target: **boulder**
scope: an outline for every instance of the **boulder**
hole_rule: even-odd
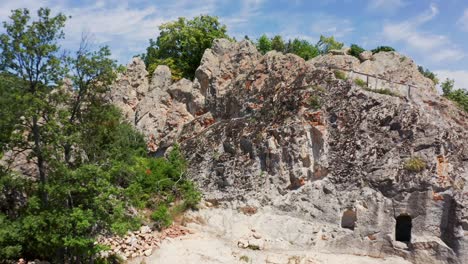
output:
[[[371,51],[365,51],[359,54],[359,59],[362,61],[371,60],[373,57],[372,58],[373,54]]]

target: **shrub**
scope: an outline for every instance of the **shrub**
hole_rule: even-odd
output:
[[[428,69],[421,66],[418,66],[418,69],[421,74],[427,78],[431,79],[436,86],[439,82],[439,81],[435,73],[432,72]]]
[[[159,205],[157,209],[151,214],[151,219],[155,221],[155,226],[159,229],[167,227],[171,225],[172,223],[172,219],[168,209],[166,205],[162,204],[163,205]]]
[[[317,95],[311,95],[308,99],[308,103],[310,108],[314,110],[316,110],[320,109],[322,105],[321,98]]]
[[[249,260],[249,257],[244,255],[242,256],[241,256],[239,260],[245,262],[247,262],[248,264]]]
[[[375,54],[381,52],[388,52],[395,51],[395,49],[391,47],[387,46],[379,46],[371,51],[373,52],[371,53]]]
[[[159,60],[173,59],[175,68],[171,67],[172,70],[177,70],[184,78],[192,79],[204,53],[207,48],[211,48],[214,39],[225,38],[229,39],[226,26],[220,23],[217,17],[206,15],[200,15],[190,20],[180,17],[176,20],[159,26],[159,34],[156,40],[151,39],[150,44],[143,58],[147,67]]]
[[[365,49],[355,44],[352,44],[348,53],[350,55],[355,57],[359,59],[359,55],[363,52],[365,51]]]
[[[335,78],[343,80],[346,80],[347,78],[345,73],[341,71],[337,70],[335,71],[334,72]]]
[[[412,172],[419,172],[425,169],[426,167],[426,163],[422,158],[418,157],[413,157],[411,158],[405,162],[404,166],[404,170],[405,169]]]
[[[363,88],[367,87],[367,83],[363,80],[358,78],[354,80],[355,84]]]
[[[401,97],[401,95],[386,88],[377,89],[363,88],[367,91],[381,94],[386,95],[388,95],[396,97]]]

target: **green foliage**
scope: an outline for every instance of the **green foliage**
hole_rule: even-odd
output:
[[[294,39],[293,42],[289,41],[287,46],[286,49],[287,52],[295,54],[299,56],[305,60],[309,60],[319,55],[319,51],[316,46],[315,46],[311,44],[307,41],[306,40]]]
[[[443,96],[450,100],[454,101],[460,108],[467,112],[468,112],[468,91],[463,89],[454,89],[454,80],[448,79],[446,79],[441,85],[442,90],[443,92]]]
[[[347,78],[345,73],[344,72],[339,70],[335,70],[334,72],[335,78],[343,80],[346,80]]]
[[[171,76],[173,81],[177,81],[183,78],[184,74],[178,67],[176,64],[175,60],[172,58],[168,58],[164,59],[155,59],[153,63],[150,64],[147,68],[147,70],[149,74],[150,80],[154,72],[159,65],[165,65],[169,67],[171,72]]]
[[[329,50],[339,50],[343,48],[344,44],[335,40],[336,39],[332,36],[330,37],[326,37],[322,35],[321,35],[319,40],[316,45],[317,48],[320,53],[320,54],[324,54],[328,53]]]
[[[310,108],[314,110],[316,110],[320,109],[322,105],[321,98],[319,96],[315,95],[311,95],[308,99],[308,103]]]
[[[151,219],[155,221],[155,225],[159,228],[162,228],[170,226],[172,223],[171,215],[170,214],[168,209],[166,205],[160,205],[151,215]]]
[[[277,35],[273,37],[271,41],[271,46],[272,50],[275,50],[281,52],[285,52],[286,48],[286,45],[283,39],[280,35]]]
[[[367,83],[363,80],[359,78],[356,78],[354,81],[356,85],[357,85],[363,88],[367,87]]]
[[[159,28],[160,32],[156,41],[150,39],[150,44],[143,58],[148,69],[151,64],[153,69],[157,68],[152,64],[168,63],[167,59],[173,59],[171,70],[176,73],[175,78],[178,78],[179,74],[183,77],[191,79],[194,77],[195,71],[199,65],[204,52],[206,49],[211,47],[213,40],[220,38],[229,38],[226,32],[226,26],[221,24],[216,17],[205,15],[201,15],[190,20],[180,17],[175,21],[163,24]]]
[[[178,147],[174,147],[166,159],[148,157],[143,136],[123,121],[120,111],[105,100],[105,95],[116,76],[117,66],[106,46],[94,51],[89,51],[85,40],[73,57],[61,57],[57,41],[63,37],[62,28],[66,19],[62,14],[51,18],[49,9],[39,9],[37,20],[31,22],[28,10],[14,10],[10,23],[5,23],[6,33],[1,35],[0,110],[2,117],[0,121],[0,153],[8,151],[29,151],[29,157],[38,173],[27,177],[8,170],[8,160],[0,165],[0,258],[5,260],[22,256],[32,259],[37,258],[58,263],[90,263],[102,246],[95,244],[95,237],[101,233],[124,234],[127,230],[139,227],[141,219],[130,214],[130,206],[144,207],[164,205],[173,200],[181,201],[182,209],[194,208],[200,199],[200,194],[192,183],[183,176],[187,165]],[[70,82],[65,86],[59,81],[66,76]]]
[[[256,44],[257,49],[263,54],[267,53],[268,51],[275,50],[281,52],[288,53],[292,53],[297,55],[306,60],[308,60],[319,55],[319,52],[316,46],[309,43],[308,41],[299,39],[289,40],[287,44],[286,44],[281,36],[277,35],[270,39],[264,34],[258,40]]]
[[[413,172],[420,172],[426,168],[426,163],[422,158],[418,157],[412,157],[405,162],[404,167],[407,170]]]
[[[371,51],[373,52],[371,53],[375,54],[381,52],[388,52],[395,51],[395,49],[391,47],[387,46],[379,46]]]
[[[418,68],[419,72],[427,78],[431,79],[436,86],[439,82],[439,81],[435,73],[432,72],[428,69],[421,66],[418,66]]]
[[[397,93],[390,90],[391,89],[385,88],[373,89],[365,87],[364,89],[367,91],[381,94],[386,95],[397,97],[401,97],[401,95]]]
[[[355,57],[359,59],[359,55],[363,52],[365,51],[365,49],[355,44],[352,44],[348,53],[350,55]]]
[[[447,97],[448,96],[453,92],[454,88],[454,80],[452,79],[448,79],[448,78],[443,82],[441,83],[442,93],[443,91],[443,96]]]
[[[267,52],[272,50],[272,43],[270,39],[264,34],[258,39],[257,44],[257,48],[260,53],[263,54],[267,53]]]

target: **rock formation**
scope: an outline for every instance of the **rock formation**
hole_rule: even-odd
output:
[[[262,56],[248,40],[236,43],[216,39],[212,48],[205,52],[193,82],[185,79],[172,83],[168,67],[158,66],[149,83],[143,61],[135,59],[114,85],[110,98],[125,114],[126,118],[145,134],[150,152],[163,154],[174,142],[180,144],[190,164],[188,176],[198,183],[207,199],[232,202],[241,206],[271,206],[280,212],[302,218],[321,228],[311,233],[312,240],[300,242],[307,248],[323,244],[332,252],[381,257],[398,255],[415,263],[468,263],[468,178],[468,115],[437,94],[432,82],[420,74],[415,63],[410,59],[394,52],[366,53],[360,59],[339,53],[320,56],[306,62],[298,56],[273,51]],[[338,68],[348,75],[346,80],[337,79],[334,73]],[[355,78],[366,80],[367,87],[356,85]],[[390,90],[391,94],[382,94],[383,89]]]

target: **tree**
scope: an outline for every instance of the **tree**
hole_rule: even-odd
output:
[[[319,40],[316,45],[320,53],[320,54],[324,54],[328,53],[329,50],[337,50],[341,49],[344,45],[344,43],[339,42],[335,40],[336,39],[332,36],[330,37],[326,37],[322,35],[321,35]]]
[[[282,37],[279,35],[277,35],[273,37],[271,41],[271,47],[272,49],[280,52],[284,52],[286,48],[286,46],[284,42]]]
[[[448,79],[448,78],[443,82],[441,83],[441,87],[443,92],[443,96],[448,96],[453,92],[454,86],[454,80],[452,79]]]
[[[442,81],[441,87],[443,92],[443,96],[453,101],[461,108],[465,111],[468,112],[468,91],[463,89],[455,89],[454,86],[455,83],[453,79],[449,79],[447,78],[443,83]]]
[[[42,206],[47,205],[47,195],[45,188],[47,181],[46,163],[48,158],[43,146],[47,144],[48,136],[45,132],[57,125],[48,121],[47,117],[54,114],[55,109],[48,107],[48,99],[49,86],[59,83],[64,73],[64,69],[60,59],[58,41],[64,37],[63,29],[66,18],[62,13],[51,18],[50,9],[40,8],[37,13],[38,17],[37,21],[30,22],[31,18],[28,9],[19,9],[12,11],[11,23],[4,22],[5,33],[0,36],[0,41],[2,68],[5,72],[15,75],[25,83],[26,94],[28,109],[25,109],[25,128],[32,138],[32,146],[26,146],[32,150],[32,156],[35,157],[40,184]]]
[[[258,39],[257,44],[257,46],[256,44],[258,51],[262,54],[266,54],[267,52],[272,50],[272,44],[270,39],[264,34]]]
[[[295,54],[299,56],[305,60],[308,60],[313,58],[319,55],[319,51],[316,47],[305,40],[301,40],[296,38],[292,41],[289,41],[287,46],[286,48],[287,52]]]
[[[363,52],[365,51],[365,49],[355,44],[353,44],[350,46],[350,50],[348,54],[355,57],[359,59],[359,55]]]
[[[51,18],[49,9],[39,9],[37,20],[30,22],[29,10],[13,10],[10,23],[4,23],[7,32],[1,35],[0,108],[1,153],[7,153],[11,159],[2,160],[0,170],[0,259],[5,260],[22,256],[31,259],[38,258],[56,263],[93,263],[102,247],[95,242],[96,235],[104,233],[124,234],[127,230],[139,228],[140,219],[129,214],[130,206],[154,208],[150,206],[169,205],[169,201],[182,200],[183,210],[195,205],[200,199],[198,191],[184,176],[185,163],[181,154],[171,153],[168,158],[155,159],[147,157],[145,139],[129,125],[125,123],[119,110],[104,99],[105,95],[116,76],[116,63],[110,58],[111,52],[106,46],[91,52],[85,40],[73,57],[59,56],[60,50],[57,41],[63,37],[62,29],[66,18],[61,14]],[[28,175],[20,168],[12,169],[7,163],[14,159],[16,152],[26,153],[37,169],[37,175]]]
[[[373,52],[371,53],[375,54],[381,52],[390,52],[395,51],[395,49],[391,47],[387,46],[379,46],[371,51]]]
[[[439,82],[439,81],[435,73],[431,72],[430,70],[426,68],[426,69],[422,66],[418,66],[418,68],[419,72],[427,78],[431,79],[434,83],[436,86]]]
[[[194,77],[195,71],[198,67],[205,50],[211,47],[213,40],[221,38],[228,38],[226,26],[219,22],[217,17],[202,15],[190,20],[181,17],[175,21],[164,24],[159,27],[160,33],[156,41],[150,39],[150,44],[146,53],[143,57],[148,70],[152,64],[159,64],[171,58],[174,62],[174,71],[181,72],[183,77],[191,79]],[[150,68],[156,68],[154,65]]]

